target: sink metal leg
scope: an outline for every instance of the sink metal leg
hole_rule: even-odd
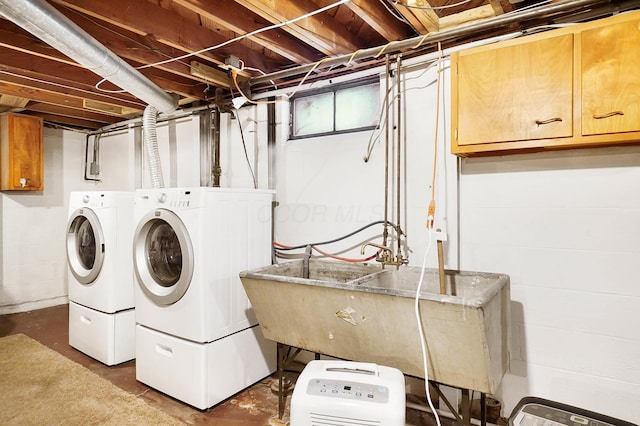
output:
[[[286,354],[285,345],[277,342],[277,365],[279,386],[278,387],[278,418],[282,420],[284,413],[285,406],[284,399],[285,398],[284,391],[284,366],[286,359]]]
[[[462,422],[462,419],[458,413],[458,409],[454,407],[442,392],[439,387],[438,383],[434,382],[430,382],[433,387],[436,391],[440,400],[444,402],[447,406],[449,410],[456,419],[456,421],[461,422]]]
[[[278,417],[281,421],[284,415],[286,403],[285,404],[288,388],[285,384],[284,372],[288,364],[294,361],[296,357],[302,350],[301,348],[297,348],[291,353],[294,348],[291,346],[277,342],[277,361],[278,383]]]
[[[467,389],[461,389],[461,394],[462,398],[461,403],[461,412],[463,420],[463,425],[471,425],[471,412],[470,391]]]

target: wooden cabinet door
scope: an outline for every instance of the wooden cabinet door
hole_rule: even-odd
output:
[[[581,81],[582,99],[582,135],[591,135],[640,131],[640,19],[633,19],[629,21],[587,30],[581,33],[581,57],[582,77]]]
[[[2,116],[0,123],[1,140],[0,165],[1,170],[0,177],[0,190],[43,190],[43,127],[41,118],[16,114],[7,114]]]
[[[457,142],[458,146],[537,139],[571,137],[573,133],[573,102],[573,34],[566,34],[529,42],[518,42],[499,48],[488,46],[473,53],[462,51],[452,63],[454,67],[454,95],[457,88],[457,99],[452,100],[454,107],[454,125],[457,118]],[[457,117],[455,112],[457,104]]]

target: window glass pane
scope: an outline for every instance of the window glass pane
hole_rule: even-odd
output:
[[[294,117],[293,136],[299,136],[322,133],[333,132],[333,93],[329,92],[296,99],[293,105],[294,111],[293,115]]]
[[[378,122],[380,104],[379,83],[339,90],[336,94],[336,131],[360,128],[372,126],[376,126]]]

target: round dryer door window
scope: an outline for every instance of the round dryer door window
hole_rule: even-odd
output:
[[[170,305],[181,299],[188,289],[193,273],[193,253],[191,241],[186,228],[178,216],[174,213],[165,209],[157,209],[144,216],[140,222],[134,234],[134,267],[139,286],[149,299],[159,305]]]
[[[80,283],[87,285],[93,283],[98,276],[102,267],[104,259],[104,250],[105,246],[103,232],[98,218],[92,210],[84,208],[75,211],[70,217],[67,228],[67,237],[66,242],[68,263],[71,272]]]

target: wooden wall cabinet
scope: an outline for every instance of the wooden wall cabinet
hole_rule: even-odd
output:
[[[452,153],[462,156],[485,155],[499,155],[527,151],[615,145],[640,142],[640,29],[640,11],[595,21],[457,52],[451,55],[452,79]]]
[[[33,191],[43,191],[44,162],[43,147],[43,123],[42,118],[11,113],[0,115],[0,190]]]

